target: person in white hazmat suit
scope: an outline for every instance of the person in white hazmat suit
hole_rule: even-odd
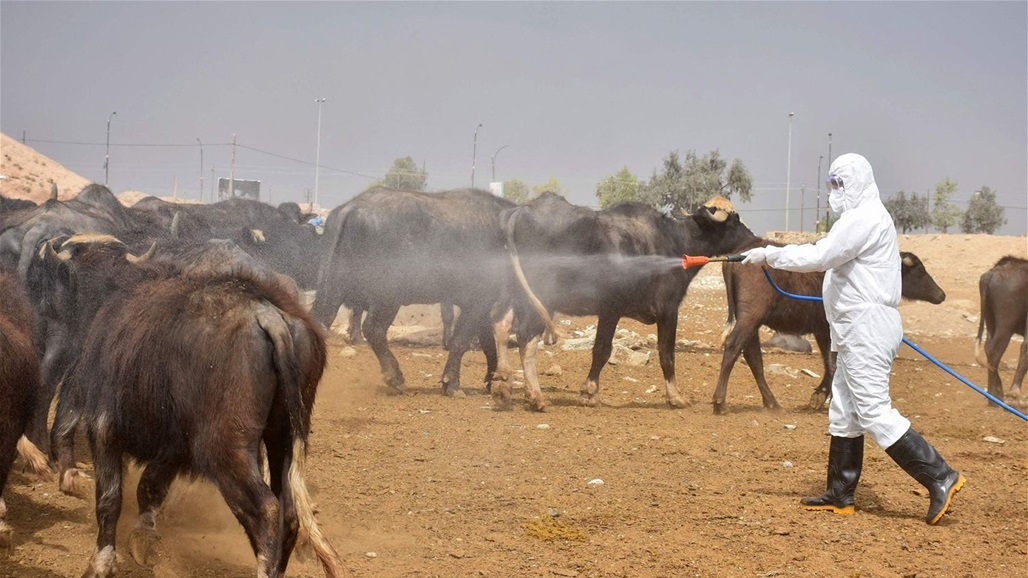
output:
[[[808,510],[826,510],[841,514],[854,513],[854,495],[862,468],[865,432],[905,471],[929,490],[931,500],[925,522],[935,525],[945,513],[953,496],[965,483],[965,477],[948,465],[939,453],[910,424],[891,404],[889,381],[891,366],[902,340],[902,323],[897,308],[901,298],[901,261],[894,222],[881,201],[870,164],[863,156],[851,153],[839,156],[829,170],[829,206],[839,216],[826,237],[813,244],[755,248],[745,252],[745,263],[801,272],[826,271],[823,284],[823,303],[830,326],[832,350],[838,353],[829,413],[831,441],[829,452],[826,493],[800,500]]]

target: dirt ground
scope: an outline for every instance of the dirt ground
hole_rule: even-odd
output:
[[[466,398],[442,397],[437,381],[443,362],[436,308],[405,308],[392,342],[409,384],[405,395],[391,395],[384,386],[372,351],[334,337],[315,412],[308,475],[324,530],[356,577],[786,577],[967,577],[1028,576],[1028,424],[999,409],[904,346],[894,367],[893,402],[969,481],[939,526],[926,526],[927,493],[869,440],[855,516],[803,511],[797,499],[823,491],[828,442],[826,413],[804,409],[817,378],[788,370],[823,371],[818,356],[765,350],[765,365],[780,364],[783,371],[768,376],[783,411],[766,412],[744,361],[737,364],[728,389],[729,415],[713,416],[710,403],[721,357],[718,342],[726,311],[719,267],[710,266],[701,272],[681,308],[676,361],[679,387],[694,405],[678,410],[665,406],[655,350],[646,365],[608,364],[601,377],[602,406],[591,408],[577,406],[578,389],[588,369],[590,351],[566,351],[560,341],[543,352],[544,394],[552,404],[548,413],[528,412],[519,386],[513,411],[498,412],[480,384],[486,368],[480,352],[469,352],[462,367]],[[962,375],[985,387],[986,371],[974,363],[974,338],[978,324],[977,276],[1004,254],[1026,255],[1026,237],[902,236],[901,248],[917,253],[949,296],[944,304],[905,303],[901,307],[907,336]],[[212,485],[178,481],[159,519],[159,559],[153,568],[138,567],[127,553],[126,542],[135,514],[134,479],[128,484],[119,533],[118,574],[124,577],[253,577],[255,564],[243,532]],[[86,567],[96,536],[91,501],[60,495],[54,482],[39,482],[19,468],[7,487],[8,522],[15,528],[14,549],[0,555],[0,578],[77,577]],[[595,318],[571,318],[559,325],[565,339],[587,329]],[[290,575],[322,576],[315,562],[293,558]],[[1009,385],[1019,340],[1008,349],[1003,377]],[[628,321],[620,326],[645,338],[656,328]]]

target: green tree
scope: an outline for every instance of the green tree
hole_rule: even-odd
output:
[[[620,202],[631,201],[638,201],[641,184],[635,175],[630,172],[626,166],[614,174],[608,175],[601,179],[596,188],[596,195],[599,200],[600,208],[606,208]]]
[[[529,199],[529,188],[526,183],[518,179],[504,180],[504,198],[518,204],[525,204]]]
[[[957,183],[947,177],[936,185],[935,198],[935,205],[932,211],[931,217],[935,227],[943,233],[947,233],[949,228],[956,224],[957,220],[962,214],[951,201],[952,196],[957,188]]]
[[[979,233],[994,234],[1006,221],[1003,208],[998,205],[995,192],[988,186],[983,186],[971,199],[961,221],[961,231],[965,233]]]
[[[411,156],[406,156],[395,160],[392,167],[381,180],[372,184],[371,187],[382,186],[407,191],[424,191],[427,181],[427,171],[418,168]]]
[[[909,198],[904,191],[899,191],[895,196],[884,204],[892,217],[896,226],[904,234],[910,231],[925,227],[932,220],[927,207],[928,199],[920,197],[914,192]]]
[[[663,171],[659,174],[655,170],[649,181],[642,188],[640,195],[643,201],[656,207],[671,204],[673,210],[691,212],[715,195],[721,195],[730,199],[734,193],[744,202],[748,202],[752,195],[752,178],[741,161],[736,158],[729,167],[727,160],[722,159],[717,149],[701,157],[691,150],[687,152],[684,164],[679,160],[678,151],[673,151],[663,160]]]
[[[566,191],[564,191],[558,178],[554,177],[550,177],[548,181],[540,185],[531,186],[531,191],[537,196],[544,192],[551,192],[562,196],[566,196]]]

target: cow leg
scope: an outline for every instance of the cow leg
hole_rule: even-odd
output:
[[[835,355],[830,351],[831,347],[831,343],[830,332],[815,332],[815,338],[823,363],[823,373],[822,380],[812,393],[807,406],[811,409],[817,411],[821,410],[826,402],[831,398],[831,384],[833,380],[835,369]]]
[[[297,541],[299,529],[299,519],[288,474],[293,457],[288,421],[283,420],[278,422],[265,433],[264,440],[267,451],[272,493],[277,496],[281,513],[281,543],[278,566],[279,574],[285,575],[289,559]]]
[[[1003,388],[999,370],[1003,355],[1008,346],[1013,333],[1005,327],[997,327],[996,333],[988,336],[985,346],[988,366],[988,392],[995,397],[1001,400],[1003,399]]]
[[[745,331],[744,327],[751,325],[746,323],[744,319],[738,319],[725,341],[724,350],[718,382],[713,397],[713,413],[720,416],[727,412],[725,407],[729,377],[736,362],[744,347],[748,342],[756,340],[759,348],[759,326],[754,330]]]
[[[83,578],[105,578],[113,576],[115,568],[115,550],[117,523],[120,516],[122,503],[122,452],[112,438],[109,429],[109,421],[102,417],[97,420],[96,429],[91,425],[88,434],[93,455],[96,480],[95,493],[95,509],[98,527],[98,531],[96,547]]]
[[[781,408],[770,389],[764,375],[762,353],[760,347],[759,335],[754,335],[746,344],[743,350],[743,355],[750,368],[755,379],[762,397],[762,401],[764,408],[771,410],[780,410]]]
[[[10,548],[13,531],[9,525],[5,525],[6,507],[2,497],[2,492],[6,485],[7,478],[13,461],[17,452],[16,448],[20,437],[16,425],[18,421],[9,415],[0,418],[0,550],[6,550]]]
[[[222,467],[214,476],[214,480],[230,509],[246,532],[257,560],[257,578],[273,578],[279,576],[279,569],[281,550],[281,533],[279,529],[279,503],[272,491],[263,481],[258,465],[257,447],[237,451],[219,461]]]
[[[657,318],[658,344],[659,359],[665,383],[665,398],[669,406],[676,408],[683,408],[691,404],[683,398],[677,389],[675,374],[675,345],[677,330],[678,312],[677,308],[666,312]]]
[[[513,372],[511,367],[508,348],[508,341],[513,321],[513,309],[509,307],[499,308],[493,310],[491,317],[493,321],[493,337],[497,354],[497,368],[490,377],[490,381],[508,381]]]
[[[604,314],[599,316],[592,354],[592,362],[586,381],[582,384],[579,401],[582,406],[595,407],[599,402],[599,376],[603,367],[609,360],[612,350],[612,341],[620,316]]]
[[[496,372],[498,365],[498,350],[497,345],[493,331],[493,326],[489,319],[483,319],[479,327],[479,340],[486,359],[487,366],[484,378],[484,382],[487,392],[491,392],[491,383],[492,377]],[[506,345],[504,342],[503,346],[505,349]]]
[[[394,320],[399,310],[399,305],[381,305],[371,306],[363,325],[363,334],[379,361],[383,377],[387,385],[397,392],[402,393],[405,388],[405,381],[397,360],[388,347],[387,338],[387,330]]]
[[[453,336],[454,320],[455,316],[453,303],[440,303],[443,336],[442,334],[442,347],[449,350],[450,342]]]
[[[5,521],[7,508],[4,500],[2,496],[0,496],[0,551],[5,550],[9,550],[12,542],[13,530]],[[4,487],[1,483],[0,488]]]
[[[144,566],[151,565],[154,561],[154,557],[159,539],[156,529],[156,519],[158,511],[166,498],[171,485],[179,471],[179,467],[167,462],[152,462],[147,464],[141,475],[137,490],[137,499],[139,514],[136,525],[129,537],[130,554],[137,564]]]
[[[539,345],[541,338],[542,328],[538,332],[530,337],[519,334],[518,338],[520,355],[525,379],[526,400],[530,409],[540,412],[546,411],[548,405],[542,396],[536,363]],[[509,390],[510,386],[507,382],[502,385]]]
[[[26,437],[42,450],[46,452],[49,441],[47,434],[47,426],[49,411],[64,369],[71,365],[75,354],[70,347],[64,345],[70,338],[63,327],[50,329],[55,332],[48,343],[41,365],[41,379],[37,391],[36,404],[25,433]]]
[[[74,451],[74,438],[81,415],[80,411],[74,407],[75,402],[71,401],[75,394],[65,387],[58,401],[54,423],[50,433],[50,453],[51,461],[57,465],[60,489],[63,493],[83,498],[83,489],[79,483],[84,479],[88,479],[87,475],[76,466]]]
[[[481,328],[486,329],[488,322],[487,313],[480,307],[469,307],[467,311],[463,310],[457,319],[450,345],[449,352],[442,376],[441,381],[443,393],[450,396],[463,397],[463,393],[460,389],[460,367],[463,356],[469,348],[473,334]],[[486,334],[490,343],[493,336]],[[495,367],[495,350],[494,353],[493,367]]]
[[[364,340],[362,333],[361,324],[364,314],[364,310],[360,308],[351,309],[348,327],[349,341],[354,345],[362,343]]]
[[[1014,398],[1018,402],[1023,395],[1023,384],[1025,377],[1028,372],[1028,340],[1023,340],[1020,347],[1019,358],[1017,366],[1008,395]]]

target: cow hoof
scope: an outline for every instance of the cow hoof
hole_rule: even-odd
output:
[[[547,404],[542,398],[537,399],[528,399],[528,408],[534,411],[538,411],[541,413],[547,410],[549,406]]]
[[[467,397],[464,391],[458,388],[452,389],[444,389],[444,394],[449,397],[458,398],[458,399]]]
[[[131,533],[129,537],[129,547],[131,556],[136,563],[141,566],[152,566],[156,563],[157,555],[157,546],[159,542],[159,537],[155,529],[151,528],[137,527]]]
[[[510,385],[506,382],[503,382],[496,384],[491,393],[495,409],[499,411],[506,411],[512,409],[512,391]]]
[[[91,480],[90,476],[78,468],[70,468],[64,472],[61,479],[60,486],[60,491],[65,494],[80,498],[85,498],[86,490],[84,480]]]
[[[599,403],[598,396],[586,394],[582,394],[579,398],[579,402],[581,406],[588,407],[596,407]]]
[[[812,394],[808,403],[808,406],[811,410],[818,411],[822,409],[828,398],[824,391],[815,390]]]
[[[772,412],[780,412],[782,409],[780,405],[780,404],[776,401],[769,404],[765,404],[765,409]]]
[[[13,529],[1,520],[0,523],[0,551],[9,550],[11,549],[13,538]]]
[[[691,404],[679,396],[675,396],[667,398],[667,404],[673,408],[680,409],[689,407]]]
[[[726,405],[723,402],[721,403],[714,402],[713,407],[713,413],[716,415],[726,415],[727,413]]]

